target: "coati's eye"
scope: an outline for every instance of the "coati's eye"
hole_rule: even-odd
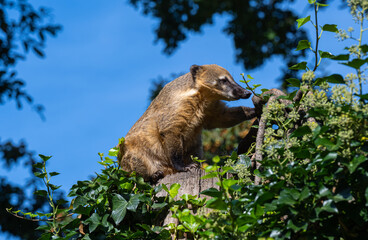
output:
[[[219,78],[219,83],[223,84],[229,81],[227,77],[223,76]]]

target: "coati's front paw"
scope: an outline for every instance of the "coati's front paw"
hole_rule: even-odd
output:
[[[151,176],[150,181],[152,183],[157,183],[160,179],[164,178],[164,173],[160,170],[157,171]]]

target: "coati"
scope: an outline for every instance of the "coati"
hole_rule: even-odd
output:
[[[237,107],[227,107],[222,100],[231,101],[250,98],[251,93],[238,85],[227,70],[217,65],[191,65],[190,72],[174,80],[166,85],[152,102],[146,111],[127,133],[125,140],[119,147],[118,161],[124,171],[134,171],[148,181],[155,182],[167,175],[188,170],[197,165],[192,162],[191,156],[202,157],[202,148],[201,135],[202,129],[225,128],[231,127],[243,121],[256,117],[255,109],[241,106]]]

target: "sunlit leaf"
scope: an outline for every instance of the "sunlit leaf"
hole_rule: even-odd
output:
[[[121,195],[115,194],[114,193],[112,200],[112,211],[111,216],[115,223],[115,224],[119,224],[124,218],[125,217],[128,203]]]
[[[308,17],[298,19],[296,20],[298,23],[298,28],[299,28],[305,24],[306,23],[310,21],[310,16],[306,16]]]
[[[172,198],[176,198],[175,197],[178,193],[179,187],[180,189],[180,185],[181,184],[175,183],[170,186],[169,194]]]

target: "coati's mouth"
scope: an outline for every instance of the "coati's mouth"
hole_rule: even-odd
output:
[[[246,90],[242,88],[237,88],[239,89],[234,89],[232,92],[230,97],[234,100],[244,99],[248,99],[251,95],[252,94],[251,92]]]

